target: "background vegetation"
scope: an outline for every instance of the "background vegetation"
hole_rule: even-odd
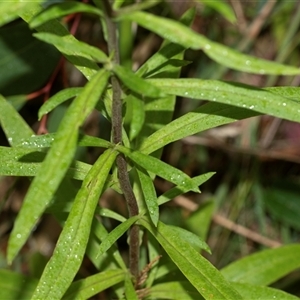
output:
[[[291,121],[265,115],[261,115],[211,129],[175,142],[166,146],[162,154],[162,160],[183,171],[191,177],[210,172],[217,172],[201,186],[201,194],[189,193],[161,206],[159,219],[167,224],[176,225],[191,231],[206,240],[212,254],[202,253],[214,266],[220,269],[241,258],[264,249],[299,242],[300,220],[299,181],[299,150],[300,124]],[[293,66],[299,66],[299,36],[300,6],[298,1],[260,1],[221,1],[217,4],[207,1],[162,1],[148,10],[152,14],[177,20],[191,7],[196,7],[196,14],[191,26],[193,30],[212,40],[248,54]],[[35,133],[55,133],[71,102],[66,102],[54,108],[49,115],[45,114],[37,123],[38,111],[44,102],[63,88],[85,86],[87,79],[54,48],[33,36],[26,22],[16,19],[0,28],[0,92],[19,112]],[[9,270],[39,279],[53,251],[61,230],[61,223],[49,211],[42,218],[24,247],[11,265],[7,265],[6,256],[7,243],[15,220],[31,180],[26,177],[9,177],[2,171],[0,186],[1,212],[0,222],[1,250],[0,264],[2,270]],[[181,77],[232,81],[257,87],[298,86],[300,77],[257,74],[235,71],[212,60],[202,52],[188,49],[185,54],[184,61],[174,60],[174,67],[182,67]],[[160,49],[163,39],[154,33],[127,20],[122,20],[120,31],[120,57],[122,65],[137,70],[150,57]],[[70,13],[61,20],[76,38],[108,53],[108,49],[98,16],[90,13]],[[110,140],[111,126],[105,117],[99,117],[98,112],[92,112],[80,129],[82,133]],[[273,287],[300,297],[300,272],[295,270],[272,283]],[[120,194],[107,190],[101,198],[101,207],[109,209],[123,216],[128,217],[126,204]],[[76,150],[75,159],[93,165],[98,156],[103,153],[103,148],[81,147]],[[173,119],[197,108],[200,104],[183,96],[177,99]],[[75,279],[87,278],[98,272],[95,263],[86,257]],[[161,195],[174,185],[157,177],[154,182],[157,193]],[[123,258],[127,263],[128,251],[127,238],[124,234],[117,242]],[[150,262],[146,260],[148,248],[144,247],[141,251],[141,265],[151,269],[159,259]],[[120,223],[116,220],[105,218],[102,210],[102,221],[109,233]],[[168,281],[163,275],[155,284],[181,279],[179,273],[168,271]],[[5,130],[0,135],[0,144],[5,147],[12,144]],[[107,290],[94,296],[94,299],[111,299],[111,291]],[[123,124],[130,133],[133,118],[127,114]],[[30,292],[37,283],[33,279],[26,287]],[[17,282],[11,273],[3,273],[8,279],[12,276],[11,282]],[[117,286],[114,290],[114,297],[122,295]],[[111,261],[107,260],[101,266],[108,269]],[[65,212],[61,212],[61,221],[66,219]],[[78,189],[82,183],[74,182]],[[3,158],[2,165],[7,163]],[[27,17],[25,12],[22,19]],[[68,189],[66,182],[64,188]]]

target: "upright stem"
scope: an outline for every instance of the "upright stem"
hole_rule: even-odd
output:
[[[122,109],[121,88],[120,83],[117,77],[113,75],[111,78],[111,82],[113,95],[112,104],[112,139],[114,144],[122,143]],[[127,169],[127,163],[125,157],[121,154],[119,154],[116,160],[118,171],[118,176],[121,188],[127,203],[130,217],[133,216],[138,215],[138,207],[136,199],[131,186]],[[103,0],[103,4],[106,13],[105,16],[107,28],[108,42],[108,47],[109,53],[114,53],[113,59],[113,63],[118,64],[120,63],[118,39],[117,36],[117,29],[116,25],[112,20],[113,13],[108,0]],[[137,225],[133,225],[130,230],[130,239],[129,250],[130,254],[129,263],[130,271],[135,278],[138,278],[139,274],[139,229]]]

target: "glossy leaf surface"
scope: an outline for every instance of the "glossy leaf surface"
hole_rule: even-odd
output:
[[[156,193],[156,191],[152,180],[148,173],[143,169],[139,167],[136,168],[138,175],[139,179],[144,196],[144,200],[146,204],[146,206],[148,210],[149,215],[155,227],[157,225],[159,217],[159,208]]]
[[[50,33],[35,33],[34,36],[39,39],[54,46],[59,49],[59,51],[68,56],[79,56],[85,58],[89,60],[94,60],[97,62],[105,63],[108,59],[106,54],[99,49],[93,46],[91,46],[83,42],[79,41],[72,35],[66,36],[60,36]]]
[[[186,48],[199,49],[203,50],[209,57],[220,64],[236,70],[252,73],[282,75],[293,75],[300,74],[300,69],[291,66],[287,66],[277,63],[261,59],[243,54],[230,48],[212,41],[202,35],[198,34],[187,27],[173,20],[157,16],[144,12],[134,12],[123,16],[122,18],[131,20],[131,21],[136,22],[143,27],[174,43],[179,44]]]
[[[126,274],[124,270],[118,269],[110,270],[99,273],[88,277],[84,279],[73,282],[72,284],[62,299],[65,300],[70,299],[68,300],[79,299],[88,299],[107,289],[120,282],[124,280]]]
[[[72,282],[80,266],[84,256],[90,233],[94,212],[108,175],[117,155],[116,151],[112,149],[108,149],[102,154],[93,166],[85,178],[79,191],[76,196],[73,206],[56,245],[53,255],[47,265],[41,277],[32,299],[60,299],[64,294]]]
[[[287,293],[283,291],[273,288],[261,286],[248,284],[246,283],[239,283],[235,282],[237,283],[232,283],[233,287],[246,299],[264,300],[269,299],[291,300],[295,300],[300,298],[293,295]]]
[[[32,183],[27,193],[22,207],[19,213],[9,240],[8,255],[8,261],[11,262],[27,239],[32,229],[49,203],[72,161],[76,150],[79,128],[94,107],[105,88],[109,77],[109,73],[103,70],[97,73],[93,78],[85,87],[83,91],[72,103],[63,119],[57,132],[56,138],[52,146],[44,160],[42,165]]]
[[[200,99],[214,101],[256,111],[263,114],[266,114],[285,119],[300,122],[300,103],[292,100],[288,98],[271,93],[262,89],[245,85],[227,82],[211,80],[189,79],[180,79],[176,80],[170,79],[160,79],[158,80],[148,80],[153,84],[159,87],[167,93],[173,94],[193,99]]]
[[[41,119],[43,115],[47,114],[53,110],[56,107],[69,99],[70,99],[77,96],[82,92],[82,88],[78,88],[74,87],[76,88],[70,88],[64,89],[60,91],[48,99],[40,108],[38,113],[38,117],[39,121]]]
[[[192,111],[176,119],[155,132],[146,139],[140,147],[140,151],[146,154],[152,153],[170,143],[183,138],[217,126],[229,123],[242,119],[258,115],[258,113],[253,111],[234,107],[228,105],[216,103],[207,103]]]
[[[100,245],[99,249],[98,256],[100,256],[108,250],[118,239],[120,237],[141,217],[139,216],[136,216],[132,217],[123,222],[111,231],[105,238]]]
[[[154,157],[146,155],[140,152],[136,151],[132,151],[129,149],[120,145],[116,145],[116,149],[127,156],[133,161],[142,167],[151,172],[156,174],[161,177],[175,184],[196,192],[199,192],[198,186],[196,185],[190,177],[180,170],[173,167]]]
[[[261,285],[268,285],[274,282],[296,269],[300,267],[300,244],[293,244],[291,245],[286,245],[279,248],[266,250],[247,256],[230,264],[221,270],[222,273],[226,279],[231,281]]]
[[[14,0],[13,4],[9,1],[2,1],[0,4],[0,12],[1,10],[0,19],[0,26],[2,26],[18,18],[21,11],[28,10],[32,4],[31,2],[26,2],[22,0]],[[42,2],[42,0],[35,0],[36,5],[37,4]]]
[[[34,133],[32,130],[19,114],[13,107],[12,105],[5,100],[5,98],[0,95],[0,110],[1,112],[0,117],[0,121],[1,127],[5,134],[10,145],[14,146],[22,141],[23,139],[30,138]]]
[[[92,78],[99,68],[97,64],[89,59],[80,56],[76,56],[70,55],[65,54],[65,57],[89,80]],[[45,32],[60,36],[67,42],[65,43],[77,41],[70,33],[58,20],[52,20],[36,28],[37,32]],[[42,11],[42,7],[36,3],[32,2],[30,9],[19,13],[21,18],[24,19],[28,24],[35,15]],[[57,48],[63,53],[64,51],[58,46]]]
[[[83,3],[79,3],[74,1],[69,1],[71,2],[60,3],[56,3],[53,5],[44,10],[35,17],[33,19],[30,23],[31,28],[37,27],[51,20],[72,14],[81,12],[94,14],[99,16],[103,15],[102,11],[95,7]]]
[[[149,293],[149,297],[153,298],[154,299],[176,299],[195,300],[199,300],[203,299],[199,293],[189,282],[185,281],[174,281],[172,282],[168,282],[157,284],[150,288]]]
[[[175,187],[167,191],[157,198],[158,205],[161,205],[171,200],[177,196],[178,196],[187,192],[188,192],[188,190],[178,186]],[[199,186],[211,178],[215,173],[214,172],[211,172],[197,176],[193,178],[192,179],[195,185]]]
[[[114,65],[113,67],[113,71],[126,87],[135,92],[144,96],[155,98],[161,97],[165,96],[165,95],[161,89],[157,87],[152,85],[151,83],[149,84],[143,79],[139,77],[129,70],[119,65]]]
[[[211,8],[217,11],[230,22],[234,23],[235,21],[236,23],[236,17],[234,11],[230,5],[229,3],[228,3],[224,0],[215,1],[205,0],[196,0],[201,3],[202,3]]]
[[[156,238],[167,253],[183,274],[205,299],[243,299],[239,293],[235,291],[214,266],[212,265],[203,257],[185,240],[180,237],[171,227],[159,222],[156,230],[147,220],[143,218],[138,222],[143,226]]]

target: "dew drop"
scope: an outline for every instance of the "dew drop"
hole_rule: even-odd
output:
[[[286,106],[286,103],[282,103],[283,106]]]
[[[17,234],[16,236],[19,240],[22,236],[21,234]]]
[[[206,51],[207,50],[211,49],[211,45],[210,44],[206,44],[205,47]]]
[[[251,109],[255,108],[254,107],[254,105],[252,105],[248,108]]]
[[[224,56],[227,56],[228,52],[227,50],[223,50],[222,53]]]
[[[251,65],[251,61],[250,60],[246,60],[245,64],[249,66]]]
[[[187,91],[183,94],[186,96],[189,94]]]

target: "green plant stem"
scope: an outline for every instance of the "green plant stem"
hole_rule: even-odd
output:
[[[113,94],[112,105],[112,141],[116,144],[122,144],[122,110],[121,87],[120,82],[114,74],[111,78],[111,82]],[[138,205],[130,183],[129,176],[127,169],[127,163],[124,154],[119,154],[116,160],[118,171],[118,176],[121,188],[127,203],[130,217],[133,216],[138,215]],[[112,59],[114,64],[120,64],[119,48],[117,36],[117,29],[116,25],[112,20],[113,13],[108,0],[103,0],[103,5],[106,13],[105,17],[107,28],[108,49],[110,54],[114,54]],[[131,274],[136,278],[138,278],[139,272],[139,228],[137,225],[133,225],[130,230],[129,259],[129,266]]]

